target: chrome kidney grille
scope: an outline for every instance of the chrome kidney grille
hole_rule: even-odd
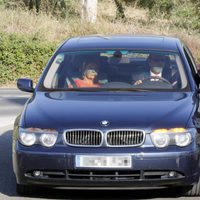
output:
[[[68,145],[77,146],[100,146],[102,142],[103,139],[101,131],[95,130],[70,130],[65,132],[65,140]]]
[[[72,129],[74,130],[69,130],[65,131],[64,138],[64,140],[67,145],[74,146],[95,147],[102,146],[103,144],[107,146],[114,147],[118,146],[120,147],[135,146],[139,146],[143,144],[145,138],[145,134],[144,131],[136,130],[116,130],[108,131],[108,132],[104,134],[99,130],[93,130],[87,129],[89,130]]]
[[[143,131],[133,130],[116,130],[112,131],[109,131],[107,134],[107,142],[108,146],[137,146],[141,145],[144,141],[145,137],[145,135]]]

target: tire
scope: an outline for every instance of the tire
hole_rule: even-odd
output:
[[[29,185],[25,185],[17,184],[16,187],[17,193],[21,195],[28,195],[35,194],[37,192],[37,188],[34,186]]]
[[[187,196],[193,197],[196,196],[200,196],[200,177],[198,181],[198,182],[193,185],[193,186],[186,188],[184,188],[184,195]]]

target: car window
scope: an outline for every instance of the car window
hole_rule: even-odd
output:
[[[94,51],[64,52],[57,55],[49,68],[43,83],[43,87],[50,89],[70,89],[70,90],[79,88],[114,89],[145,89],[174,90],[179,90],[187,88],[188,84],[181,59],[178,53],[172,52],[150,51],[117,50],[103,50],[99,51]]]
[[[197,72],[196,64],[194,59],[189,49],[185,46],[184,48],[184,52],[186,56],[188,62],[193,73],[194,76]]]

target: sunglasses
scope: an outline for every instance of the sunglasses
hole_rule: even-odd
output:
[[[91,73],[96,73],[94,74],[98,73],[96,69],[87,69],[87,71]]]

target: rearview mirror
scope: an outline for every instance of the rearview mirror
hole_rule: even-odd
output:
[[[33,93],[34,91],[33,85],[33,81],[30,79],[25,78],[21,78],[17,80],[17,85],[18,89],[23,90],[21,91],[29,92]]]

